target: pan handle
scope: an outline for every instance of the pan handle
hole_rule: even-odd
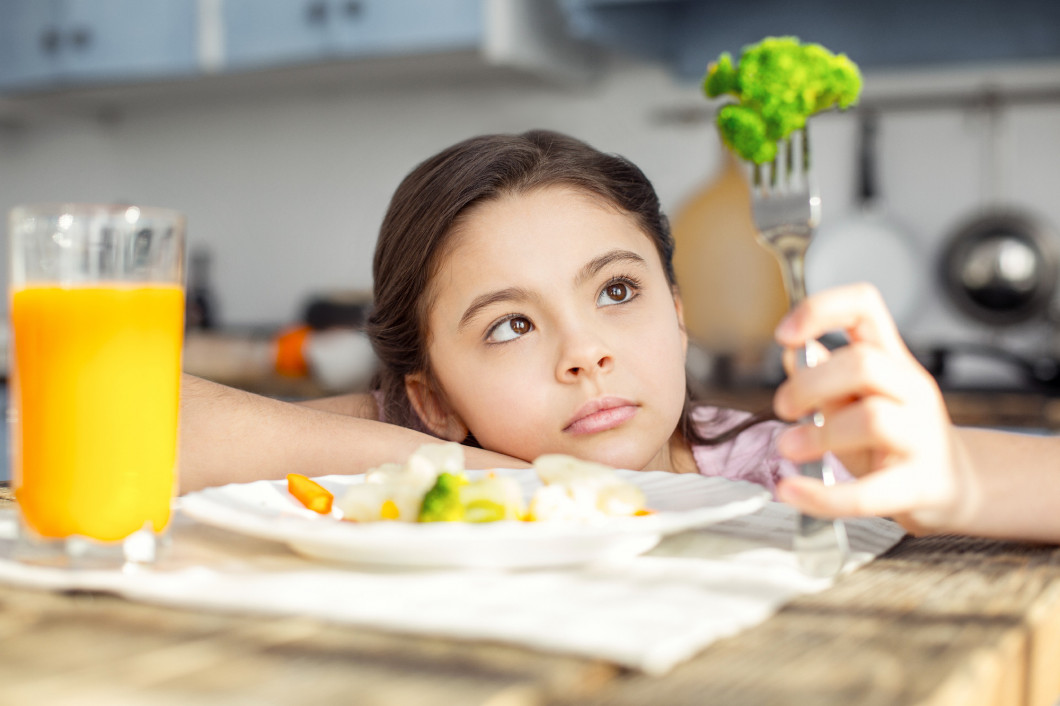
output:
[[[879,116],[875,110],[864,110],[859,113],[860,117],[859,126],[859,143],[858,182],[857,201],[863,208],[874,203],[879,194],[877,166],[877,141]]]

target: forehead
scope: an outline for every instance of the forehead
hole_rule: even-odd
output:
[[[642,253],[646,257],[655,250],[652,240],[643,232],[634,216],[612,205],[600,196],[568,186],[548,186],[517,194],[509,194],[477,205],[464,214],[452,234],[447,252],[443,255],[440,270],[450,267],[475,268],[487,262],[516,266],[525,271],[537,263],[556,268],[589,257],[597,255],[601,249],[621,247]]]

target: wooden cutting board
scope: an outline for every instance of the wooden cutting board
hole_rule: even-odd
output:
[[[674,261],[676,274],[683,298],[687,328],[692,340],[709,352],[756,358],[772,345],[772,331],[788,308],[779,267],[773,256],[757,242],[751,212],[749,185],[741,164],[727,149],[722,149],[723,161],[719,170],[677,210],[672,218],[672,229],[676,244]]]

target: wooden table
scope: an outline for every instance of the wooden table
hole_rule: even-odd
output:
[[[315,704],[326,703],[508,706],[666,704],[812,704],[1053,705],[1060,696],[1060,547],[948,537],[907,538],[878,560],[843,578],[825,592],[795,599],[763,624],[715,644],[664,677],[650,677],[600,662],[539,653],[510,646],[413,637],[323,623],[305,618],[262,618],[161,608],[94,593],[45,593],[0,586],[0,704]]]

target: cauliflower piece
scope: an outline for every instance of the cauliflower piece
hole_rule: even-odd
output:
[[[514,478],[499,476],[491,476],[470,482],[460,488],[460,500],[464,508],[464,520],[468,522],[489,522],[507,520],[520,520],[524,515],[524,500],[520,485]]]
[[[432,481],[439,474],[445,472],[456,474],[464,472],[464,453],[462,444],[453,442],[424,444],[412,454],[405,465],[408,472],[415,477],[424,477],[431,475]]]
[[[335,503],[336,507],[342,512],[343,519],[358,522],[372,522],[384,519],[383,507],[385,503],[390,502],[395,505],[390,499],[388,487],[375,483],[364,483],[349,487]]]
[[[344,518],[360,522],[384,520],[396,520],[415,523],[419,517],[424,497],[435,484],[441,473],[462,473],[464,464],[463,447],[458,443],[447,442],[436,444],[425,444],[412,454],[405,464],[386,463],[367,472],[363,484],[350,487],[337,504]]]
[[[584,520],[608,516],[629,516],[643,510],[646,504],[642,491],[635,486],[620,479],[609,466],[581,460],[562,454],[549,454],[536,459],[533,465],[544,485],[535,492],[530,508],[530,515],[536,520]]]

